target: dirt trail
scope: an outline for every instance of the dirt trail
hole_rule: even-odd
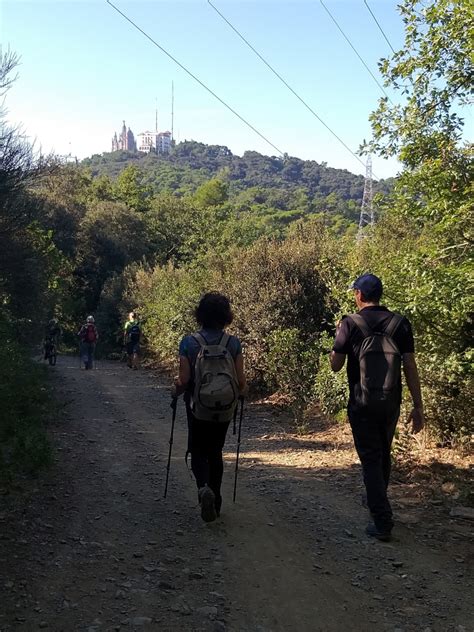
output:
[[[472,551],[469,547],[470,525],[454,524],[434,507],[429,514],[405,504],[404,523],[397,525],[397,539],[388,545],[368,540],[363,534],[366,517],[358,501],[360,494],[359,472],[353,453],[343,468],[332,465],[327,445],[275,433],[275,423],[253,406],[247,410],[237,504],[231,503],[235,438],[230,436],[227,447],[223,514],[221,520],[206,526],[199,517],[195,487],[183,462],[186,438],[183,406],[179,408],[168,500],[162,500],[170,424],[169,393],[156,377],[142,371],[132,372],[117,363],[101,363],[99,371],[81,372],[72,358],[61,358],[51,373],[59,399],[67,403],[67,414],[51,426],[57,457],[53,470],[4,500],[0,508],[0,630],[108,631],[135,630],[218,632],[320,631],[465,632],[472,630]]]

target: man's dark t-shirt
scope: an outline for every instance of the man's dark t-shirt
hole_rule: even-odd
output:
[[[360,370],[358,357],[360,346],[364,338],[363,334],[351,318],[344,317],[337,332],[333,347],[333,352],[348,355],[347,370],[350,394],[349,404],[354,403],[354,386],[360,382]],[[391,319],[393,312],[389,311],[386,307],[377,305],[363,308],[359,313],[373,331],[383,332]],[[393,336],[395,342],[401,354],[414,352],[414,340],[410,322],[404,316]]]

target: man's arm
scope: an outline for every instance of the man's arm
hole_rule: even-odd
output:
[[[424,417],[423,406],[420,383],[419,376],[414,353],[403,353],[403,368],[405,377],[413,402],[413,409],[410,414],[408,421],[412,420],[412,429],[415,434],[419,432],[424,426]]]
[[[339,372],[343,367],[345,363],[347,353],[348,341],[350,336],[349,319],[344,317],[336,323],[336,334],[333,349],[330,354],[330,363],[331,369],[335,372]]]
[[[334,352],[336,351],[331,351],[330,356],[330,363],[331,369],[335,372],[337,372],[341,370],[345,364],[346,354],[340,353]]]

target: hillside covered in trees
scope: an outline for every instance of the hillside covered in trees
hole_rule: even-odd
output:
[[[9,125],[2,111],[0,158],[0,359],[0,409],[5,412],[0,423],[0,469],[27,458],[35,465],[43,458],[35,452],[42,441],[30,439],[44,405],[44,390],[28,350],[40,341],[45,321],[54,316],[63,324],[66,341],[75,342],[75,332],[87,313],[96,315],[104,350],[118,350],[122,319],[129,308],[138,309],[150,354],[172,366],[180,337],[193,328],[192,308],[203,291],[220,290],[231,296],[235,313],[234,329],[244,343],[252,387],[261,392],[279,391],[290,405],[297,423],[303,425],[305,414],[316,401],[326,415],[344,416],[345,377],[331,375],[326,356],[337,319],[354,309],[346,288],[359,273],[370,270],[384,279],[387,306],[409,316],[414,328],[430,437],[451,445],[464,445],[472,436],[472,316],[474,312],[472,285],[472,147],[463,138],[462,106],[468,102],[473,73],[468,36],[471,13],[468,2],[432,2],[420,14],[417,0],[404,0],[402,14],[406,27],[405,48],[380,64],[386,82],[404,89],[402,105],[391,105],[383,99],[372,115],[373,139],[366,151],[399,158],[404,170],[396,182],[380,184],[376,225],[367,229],[362,239],[356,239],[358,213],[363,189],[363,177],[292,157],[274,158],[250,152],[234,157],[228,149],[189,142],[179,144],[168,158],[117,153],[95,156],[77,165],[35,155],[19,130]],[[0,94],[14,87],[12,79],[18,59],[9,52],[0,55]]]
[[[193,194],[200,185],[212,178],[217,178],[227,183],[229,199],[240,208],[271,208],[277,211],[293,211],[303,213],[325,212],[352,221],[357,221],[364,187],[364,178],[344,170],[328,167],[326,163],[304,160],[286,155],[282,157],[266,156],[253,151],[246,151],[242,157],[235,155],[225,146],[207,145],[193,141],[185,141],[175,146],[169,155],[144,154],[120,151],[93,156],[82,161],[82,165],[89,168],[93,176],[107,176],[115,179],[123,170],[132,165],[138,168],[143,176],[143,181],[154,194],[171,194],[182,196]],[[375,183],[375,192],[387,193],[393,185],[393,179]]]

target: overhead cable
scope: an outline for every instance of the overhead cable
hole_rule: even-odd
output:
[[[384,38],[388,44],[394,55],[396,52],[393,47],[390,41],[384,31],[382,27],[374,14],[367,1],[368,0],[364,0],[364,3],[372,17],[379,29]]]
[[[346,40],[361,62],[373,79],[379,88],[390,101],[391,100],[384,88],[380,83],[367,64],[361,56],[349,38],[342,29],[333,15],[322,0],[319,1],[332,20],[340,32]]]
[[[242,34],[220,11],[210,0],[207,0],[209,4],[214,10],[238,36],[259,58],[269,69],[292,93],[309,111],[344,147],[361,164],[365,167],[367,166],[360,157],[352,151],[349,147],[329,126],[314,110],[288,83],[275,69]]]
[[[231,112],[261,138],[281,155],[284,155],[284,153],[233,108],[229,105],[202,81],[181,63],[163,47],[159,44],[130,18],[109,0],[105,1],[128,22],[166,55],[182,69]]]

